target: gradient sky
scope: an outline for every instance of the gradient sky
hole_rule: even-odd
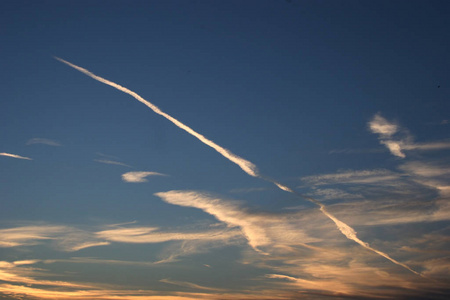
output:
[[[450,18],[449,1],[185,1],[0,1],[0,9],[0,201],[0,299],[184,299],[448,299],[450,295]],[[137,93],[146,106],[128,93]],[[197,133],[185,131],[184,124]]]

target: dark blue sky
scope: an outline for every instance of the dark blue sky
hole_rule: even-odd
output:
[[[0,276],[0,295],[19,291],[6,286],[32,283],[46,286],[47,275],[30,271],[35,264],[54,273],[79,272],[66,280],[72,284],[88,281],[95,284],[93,300],[111,292],[100,283],[126,282],[120,274],[138,274],[120,288],[132,291],[144,289],[161,296],[197,297],[193,292],[208,292],[206,299],[216,299],[218,292],[233,300],[243,293],[262,300],[257,290],[265,285],[268,295],[289,300],[299,293],[331,295],[333,290],[348,296],[365,297],[380,296],[380,287],[387,286],[389,296],[421,295],[432,288],[440,291],[450,278],[445,242],[450,209],[446,203],[449,198],[450,54],[450,2],[444,1],[255,1],[1,1],[0,6],[0,127],[0,240],[0,267],[19,275],[26,271],[29,277],[14,282]],[[136,92],[159,108],[235,154],[255,164],[268,181],[249,176],[230,161],[128,95],[84,75],[54,59],[54,55]],[[414,274],[349,240],[314,204],[277,188],[271,180],[326,203],[328,210],[357,231],[360,239],[414,270],[438,281],[435,285],[421,281]],[[31,297],[48,289],[36,288],[22,293]],[[148,263],[148,268],[137,270],[133,260]],[[238,272],[237,281],[226,281],[223,276]],[[433,240],[435,254],[424,253]],[[93,275],[83,281],[83,266]],[[221,230],[222,239],[215,239],[214,227]],[[119,260],[122,270],[109,270]],[[333,257],[325,249],[338,249]],[[155,241],[154,233],[167,239]],[[134,180],[122,176],[129,171]],[[374,271],[378,277],[368,281]]]

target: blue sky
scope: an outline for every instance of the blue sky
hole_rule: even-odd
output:
[[[450,4],[445,1],[279,1],[1,1],[0,6],[1,81],[0,142],[0,299],[176,299],[374,299],[446,299],[449,295],[450,148],[449,53]]]

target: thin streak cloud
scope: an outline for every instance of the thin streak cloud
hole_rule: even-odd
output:
[[[160,282],[170,284],[179,286],[186,287],[198,290],[205,290],[221,292],[227,291],[224,289],[214,288],[203,286],[196,284],[188,282],[184,282],[167,279],[161,279]]]
[[[55,147],[61,146],[61,144],[55,141],[49,139],[41,138],[33,138],[29,140],[28,140],[26,144],[27,145],[38,144],[42,144],[52,146],[57,146]]]
[[[111,86],[121,91],[130,95],[151,109],[156,113],[164,117],[180,128],[184,130],[198,139],[205,144],[213,148],[223,156],[240,167],[244,172],[253,177],[257,177],[275,184],[280,189],[297,195],[306,200],[319,206],[321,212],[334,222],[338,228],[347,238],[356,242],[365,248],[378,254],[399,265],[403,266],[414,273],[419,274],[405,265],[392,259],[386,254],[371,247],[366,243],[357,238],[356,233],[350,226],[339,220],[325,209],[324,205],[318,201],[308,196],[297,193],[290,188],[270,178],[260,175],[256,165],[236,155],[230,151],[218,145],[166,113],[162,111],[156,106],[146,100],[136,93],[124,87],[94,74],[86,69],[80,67],[60,58],[54,57],[59,61],[73,68],[98,81]],[[379,133],[384,137],[391,137],[397,130],[397,126],[387,123],[382,117],[378,117],[375,123],[371,128],[374,132]]]
[[[33,160],[30,158],[14,154],[6,153],[0,153],[0,156],[12,157],[13,158],[20,159],[29,160]]]
[[[116,161],[100,159],[95,159],[94,161],[101,163],[106,164],[116,165],[123,166],[131,168],[131,166],[124,163],[123,163]]]

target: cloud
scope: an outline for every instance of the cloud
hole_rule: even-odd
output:
[[[369,128],[371,132],[379,135],[380,143],[386,146],[389,151],[395,156],[402,158],[406,157],[404,151],[410,151],[414,150],[419,151],[426,151],[450,149],[450,141],[445,141],[426,143],[414,143],[411,134],[405,128],[401,128],[398,124],[388,121],[378,113],[369,121]]]
[[[368,249],[383,256],[388,259],[398,264],[400,264],[385,254],[379,251],[367,246],[367,242],[366,244],[356,237],[356,233],[352,234],[347,234],[350,229],[348,225],[339,220],[326,210],[324,205],[311,197],[297,193],[290,188],[274,180],[260,174],[256,166],[252,163],[236,155],[230,151],[218,145],[166,113],[162,111],[156,106],[146,100],[136,93],[128,89],[94,74],[86,69],[82,68],[60,58],[54,57],[59,61],[98,81],[111,86],[121,91],[130,95],[148,107],[154,112],[162,116],[181,129],[182,129],[200,140],[201,142],[217,151],[223,156],[240,167],[244,172],[253,177],[257,177],[275,184],[279,188],[285,191],[296,194],[298,196],[320,207],[320,211],[334,222],[341,232],[348,238],[352,239],[359,244]],[[391,124],[385,123],[383,118],[376,116],[374,119],[376,124],[370,127],[371,129],[378,133],[389,137],[396,132],[397,128]]]
[[[420,150],[424,151],[439,150],[450,149],[450,142],[446,141],[442,141],[438,142],[422,143],[406,144],[401,147],[406,150]]]
[[[7,284],[0,284],[0,293],[8,295],[13,295],[21,296],[26,295],[34,298],[45,299],[65,299],[69,300],[76,299],[105,300],[105,299],[126,300],[200,300],[202,299],[209,300],[292,300],[292,294],[288,295],[284,294],[278,294],[274,291],[267,291],[263,289],[256,292],[248,293],[222,293],[190,292],[168,291],[146,290],[142,289],[138,290],[120,289],[111,289],[111,287],[103,287],[101,286],[89,289],[82,290],[78,289],[53,289],[42,287],[35,287]]]
[[[352,170],[344,171],[336,173],[310,176],[303,177],[300,179],[308,184],[318,185],[337,184],[379,184],[382,182],[391,182],[400,178],[401,178],[402,174],[397,173],[384,169],[377,169],[373,170]]]
[[[235,201],[225,200],[207,194],[194,191],[171,191],[156,193],[156,195],[166,202],[172,204],[187,207],[194,207],[200,209],[213,216],[218,220],[226,224],[231,227],[239,227],[246,238],[250,246],[259,253],[266,253],[267,249],[281,248],[285,246],[298,246],[321,241],[321,239],[308,236],[301,228],[301,223],[300,219],[295,219],[292,213],[258,213],[250,211]]]
[[[95,235],[89,232],[71,227],[66,226],[44,225],[31,225],[5,229],[0,229],[0,248],[7,248],[23,246],[30,246],[42,244],[45,242],[49,243],[55,248],[60,250],[69,252],[76,251],[90,247],[106,245],[110,243],[103,240],[99,240]]]
[[[170,290],[156,290],[139,288],[131,289],[118,285],[113,286],[104,284],[86,283],[74,281],[70,281],[69,274],[64,274],[67,281],[43,279],[46,277],[53,277],[57,274],[52,274],[48,270],[42,269],[43,265],[56,262],[97,263],[94,259],[83,259],[44,261],[36,260],[7,262],[9,261],[0,261],[0,295],[20,299],[29,297],[43,299],[87,299],[98,300],[102,299],[145,300],[190,300],[205,299],[209,300],[266,299],[289,299],[289,298],[277,295],[272,291],[267,291],[263,289],[261,291],[249,293],[233,293],[228,290],[205,286],[190,282],[184,281],[165,279],[160,280],[158,286],[164,283],[202,291],[200,292],[185,292]],[[137,264],[130,264],[126,261],[126,265],[130,266],[137,266]],[[29,266],[34,264],[40,264],[38,268]],[[138,266],[149,266],[146,262]]]
[[[345,220],[354,226],[376,226],[385,225],[408,224],[431,222],[444,221],[450,220],[450,204],[445,200],[426,201],[420,200],[411,201],[409,198],[405,200],[388,200],[366,201],[361,201],[342,204],[336,204],[330,207],[336,215]]]
[[[137,171],[133,172],[129,172],[122,174],[122,180],[126,182],[138,183],[147,182],[149,181],[146,178],[146,177],[151,176],[167,176],[167,175],[155,172]]]
[[[238,188],[230,190],[231,193],[249,193],[256,192],[267,191],[267,189],[266,187],[262,187],[256,188],[256,187],[254,188]]]
[[[399,168],[404,171],[409,173],[423,177],[439,177],[445,175],[450,175],[450,166],[443,164],[438,165],[431,163],[427,163],[419,161],[411,161],[400,166]]]
[[[39,144],[43,144],[51,146],[61,146],[61,144],[55,141],[49,139],[41,138],[32,138],[26,142],[26,145]]]
[[[323,200],[346,199],[355,199],[362,198],[362,195],[358,194],[354,194],[348,193],[342,190],[336,189],[315,189],[313,194]]]
[[[175,285],[185,287],[197,290],[206,290],[211,291],[222,292],[227,291],[224,289],[215,288],[203,286],[196,284],[188,282],[177,281],[168,279],[161,279],[160,282]]]
[[[29,285],[45,285],[55,287],[85,288],[89,288],[92,286],[90,285],[73,283],[61,281],[44,280],[38,279],[34,279],[33,276],[39,276],[42,274],[33,268],[23,267],[32,264],[38,263],[40,260],[30,260],[28,261],[20,261],[11,263],[4,261],[0,261],[0,281],[3,281],[11,283],[17,283]],[[1,291],[2,285],[0,285],[0,293]]]
[[[368,124],[371,132],[379,135],[380,143],[385,145],[389,150],[391,154],[404,159],[405,155],[402,151],[402,147],[403,141],[397,141],[392,139],[393,135],[399,132],[399,127],[398,125],[388,121],[384,118],[378,113],[377,113]]]
[[[20,159],[28,160],[32,160],[31,158],[25,157],[19,155],[7,153],[0,153],[0,156],[4,156],[9,157]]]
[[[62,226],[25,226],[21,227],[6,229],[0,229],[0,247],[12,247],[28,245],[34,245],[38,243],[42,240],[49,240],[54,239],[57,235],[67,231],[66,227]]]
[[[369,123],[369,127],[372,132],[378,134],[380,134],[383,139],[389,138],[393,135],[398,132],[398,125],[397,125],[393,123],[389,122],[378,113],[372,119]]]
[[[353,154],[370,153],[380,153],[384,151],[380,149],[352,149],[346,148],[348,149],[334,149],[329,151],[328,154]]]
[[[399,168],[407,173],[409,173],[414,181],[422,185],[430,187],[437,190],[442,198],[450,198],[450,167],[447,163],[443,162],[437,163],[438,162],[433,162],[411,161],[400,166]]]
[[[392,154],[396,156],[401,158],[405,158],[406,156],[402,151],[402,143],[397,141],[394,141],[389,140],[385,141],[381,141],[382,144],[386,145],[386,146]]]
[[[121,166],[130,167],[131,169],[131,166],[124,163],[123,163],[116,161],[100,159],[99,161],[99,159],[95,159],[94,161],[105,164],[119,165]]]
[[[169,241],[192,240],[226,240],[240,236],[240,232],[235,230],[214,230],[198,232],[166,232],[160,231],[155,227],[136,227],[132,228],[121,228],[101,231],[96,233],[97,236],[102,239],[115,242],[128,243],[160,243]]]

